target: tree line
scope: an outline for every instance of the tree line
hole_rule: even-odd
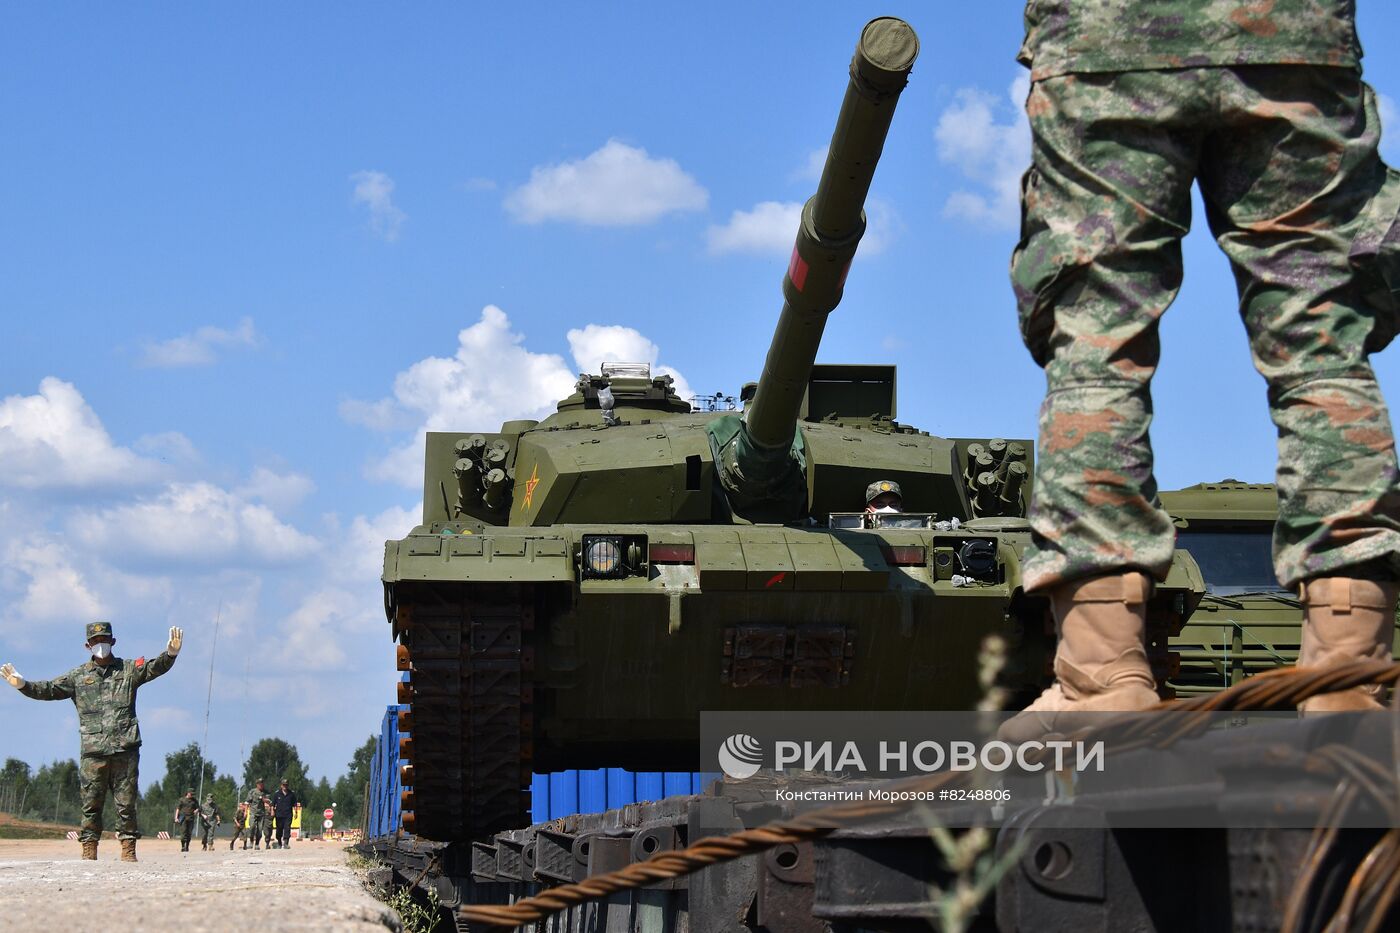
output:
[[[276,737],[258,740],[243,763],[241,775],[220,774],[212,762],[203,761],[202,794],[212,793],[226,825],[221,834],[230,834],[237,802],[245,798],[257,779],[265,778],[267,791],[273,792],[284,777],[303,803],[303,833],[319,834],[322,826],[322,811],[335,806],[337,829],[352,829],[361,826],[366,788],[377,741],[373,735],[355,750],[343,773],[333,784],[325,777],[313,783],[294,745]],[[0,768],[0,811],[24,820],[78,826],[81,819],[78,761],[68,759],[34,768],[22,760],[10,756]],[[158,831],[172,831],[175,806],[188,788],[201,793],[201,753],[197,742],[165,755],[166,770],[162,780],[150,783],[139,795],[139,823],[143,835],[154,836]],[[115,807],[110,797],[104,811],[104,830],[114,830],[116,825]]]

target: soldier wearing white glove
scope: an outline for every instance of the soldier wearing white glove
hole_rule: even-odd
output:
[[[109,788],[116,803],[123,861],[136,861],[135,844],[139,836],[136,805],[139,749],[141,739],[135,705],[137,689],[171,669],[183,643],[183,629],[172,626],[165,652],[153,659],[124,660],[112,654],[116,641],[110,622],[96,622],[86,625],[86,647],[91,656],[86,663],[53,680],[28,682],[8,662],[0,666],[0,676],[26,696],[40,700],[72,700],[77,708],[80,728],[83,820],[79,836],[84,859],[95,860],[102,823],[102,810]]]

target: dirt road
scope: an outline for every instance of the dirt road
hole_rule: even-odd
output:
[[[91,928],[96,916],[106,915],[121,929],[187,933],[198,931],[341,931],[359,933],[400,929],[397,914],[365,892],[348,866],[346,852],[336,843],[301,842],[286,850],[229,852],[226,839],[214,852],[201,852],[196,842],[189,853],[180,853],[178,841],[140,840],[137,865],[118,862],[120,848],[116,840],[102,840],[98,863],[80,861],[78,842],[45,840],[0,840],[0,930],[51,931]]]

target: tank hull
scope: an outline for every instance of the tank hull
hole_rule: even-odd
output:
[[[1004,520],[998,528],[914,529],[604,525],[471,529],[458,525],[425,526],[386,547],[384,580],[405,678],[400,699],[412,707],[402,756],[415,803],[406,828],[429,839],[477,838],[519,822],[529,810],[529,773],[609,767],[653,771],[693,771],[699,767],[699,721],[702,710],[846,710],[969,709],[985,696],[977,677],[983,640],[998,634],[1013,648],[1002,678],[1014,696],[1031,694],[1044,683],[1050,645],[1044,602],[1021,593],[1019,566],[1030,536],[1021,520]],[[1168,583],[1157,590],[1151,614],[1163,644],[1201,590],[1193,562],[1182,554]],[[584,555],[595,540],[634,542],[648,557],[635,573],[611,579],[589,578]],[[991,559],[972,568],[973,552]]]

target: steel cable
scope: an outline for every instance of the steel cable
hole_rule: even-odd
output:
[[[803,842],[826,836],[834,830],[903,810],[905,801],[889,800],[875,803],[852,802],[812,810],[798,816],[724,836],[704,838],[682,849],[663,852],[618,870],[549,889],[509,905],[461,905],[458,917],[472,924],[508,928],[538,922],[563,910],[627,890],[682,877],[708,866],[765,851],[779,845]],[[1169,744],[1204,728],[1210,713],[1287,708],[1316,695],[1372,684],[1393,685],[1400,679],[1400,664],[1366,659],[1320,670],[1280,669],[1262,673],[1215,694],[1159,704],[1154,710],[1199,713],[1164,737],[1150,742]],[[1297,929],[1302,898],[1335,839],[1335,825],[1326,840],[1315,836],[1306,867],[1308,883],[1295,885],[1283,929]],[[970,778],[965,772],[948,772],[914,778],[885,785],[894,797],[903,792],[926,792],[957,784]],[[1152,728],[1151,717],[1131,716],[1079,734],[1145,736]],[[1344,777],[1347,793],[1335,795],[1328,811],[1344,812],[1359,792],[1357,785]],[[1383,915],[1396,896],[1388,884],[1371,916]],[[1377,863],[1389,861],[1378,855]]]

